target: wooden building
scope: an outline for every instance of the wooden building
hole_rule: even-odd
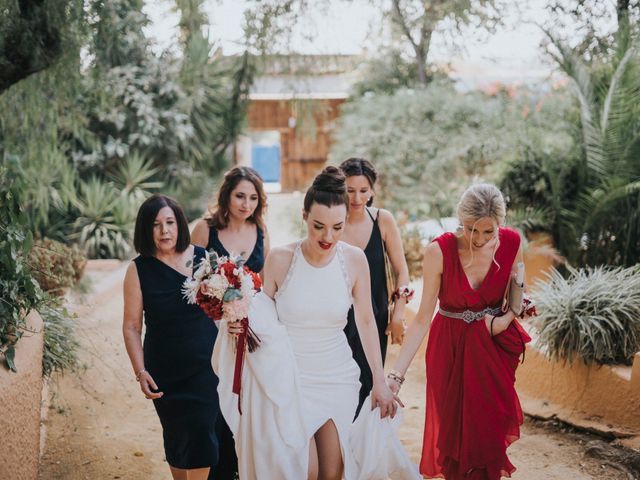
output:
[[[305,189],[326,163],[341,106],[348,97],[352,86],[357,80],[360,57],[343,55],[298,55],[283,57],[271,57],[262,76],[258,77],[251,91],[246,130],[238,141],[236,152],[236,163],[253,166],[260,173],[271,191],[292,191]]]

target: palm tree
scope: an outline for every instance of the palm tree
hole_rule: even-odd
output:
[[[551,33],[546,31],[548,37],[557,51],[551,54],[559,67],[569,78],[580,108],[581,148],[573,198],[565,198],[557,204],[557,221],[563,225],[562,232],[572,238],[560,240],[561,251],[563,242],[577,247],[578,254],[562,251],[577,263],[589,265],[605,264],[630,266],[640,262],[640,59],[637,43],[625,35],[619,35],[617,49],[612,59],[609,74],[600,79],[596,68],[589,68],[577,54]],[[565,193],[556,191],[553,196],[557,198]]]

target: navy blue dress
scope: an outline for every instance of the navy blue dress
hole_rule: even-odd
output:
[[[220,444],[220,458],[217,466],[210,471],[209,480],[232,480],[237,478],[238,473],[237,459],[233,437],[233,435],[222,415],[219,415],[216,425],[216,431]],[[257,237],[255,245],[245,264],[248,268],[257,273],[262,271],[264,264],[264,232],[257,226]],[[229,253],[219,240],[217,228],[210,227],[207,248],[208,251],[214,250],[218,255],[225,256],[229,256]]]
[[[256,226],[257,232],[256,242],[252,251],[245,264],[249,269],[256,273],[261,272],[263,268],[265,259],[264,254],[264,233],[260,228]],[[208,251],[214,250],[219,255],[229,256],[229,253],[219,239],[217,229],[213,227],[209,227],[209,237],[207,247]]]
[[[372,306],[378,332],[383,365],[386,355],[388,337],[385,332],[388,324],[388,305],[389,295],[387,289],[386,275],[382,235],[378,224],[379,210],[374,220],[368,208],[366,210],[373,222],[372,233],[364,250],[369,266],[370,274]],[[353,356],[361,371],[360,380],[361,386],[359,394],[359,401],[356,413],[356,418],[364,401],[372,389],[373,385],[373,376],[365,355],[355,322],[353,307],[348,312],[347,324],[344,330],[348,342],[352,350]]]
[[[146,330],[143,347],[145,367],[164,395],[153,401],[162,426],[166,461],[173,467],[184,469],[212,467],[218,462],[218,442],[215,430],[217,417],[221,417],[217,392],[218,380],[211,367],[211,356],[218,330],[212,321],[198,305],[187,303],[181,291],[185,276],[156,258],[147,256],[140,256],[134,259],[141,287]],[[194,250],[194,264],[205,255],[205,250],[196,246]]]

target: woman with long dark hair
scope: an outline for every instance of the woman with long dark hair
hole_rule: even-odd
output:
[[[404,318],[404,310],[409,297],[409,274],[399,229],[393,216],[389,211],[373,207],[374,189],[377,178],[377,173],[374,167],[368,160],[360,158],[349,158],[339,165],[346,178],[347,193],[349,200],[349,212],[342,240],[363,250],[369,266],[371,285],[371,300],[377,328],[383,363],[384,365],[389,335],[393,344],[402,344],[405,329]],[[360,368],[360,380],[361,384],[357,414],[373,386],[373,378],[356,327],[352,308],[349,313],[345,332],[355,360]],[[388,275],[393,275],[398,286],[395,292],[388,292],[387,281]],[[390,295],[393,295],[393,310],[389,312]],[[390,265],[386,266],[385,255],[388,257]],[[387,267],[394,271],[387,271]]]
[[[262,272],[266,256],[269,250],[269,239],[264,221],[264,215],[266,207],[266,197],[262,180],[257,172],[249,167],[237,166],[225,173],[223,182],[219,189],[216,204],[209,209],[205,217],[196,224],[192,236],[193,243],[223,256],[240,254],[244,257],[248,268],[257,273]],[[216,428],[220,443],[220,459],[216,468],[212,470],[210,478],[217,480],[232,480],[236,477],[238,468],[233,436],[222,414],[218,419]]]

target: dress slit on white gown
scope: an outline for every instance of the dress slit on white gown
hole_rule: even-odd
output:
[[[309,442],[320,427],[332,419],[337,430],[344,464],[345,480],[420,479],[417,467],[411,463],[396,435],[402,416],[380,420],[378,409],[371,411],[369,398],[356,422],[352,424],[358,401],[360,373],[343,332],[347,319],[347,313],[352,303],[350,282],[344,261],[343,244],[339,241],[334,257],[324,267],[314,267],[307,262],[298,244],[295,249],[287,276],[273,300],[263,293],[255,295],[249,314],[251,327],[261,339],[260,348],[245,355],[241,394],[242,416],[238,412],[238,398],[232,391],[235,352],[224,321],[219,323],[220,330],[213,354],[212,365],[219,378],[218,388],[221,410],[234,435],[241,480],[298,480],[308,478]]]
[[[349,447],[349,432],[358,402],[360,370],[353,358],[343,330],[346,324],[348,310],[352,303],[350,283],[344,263],[343,245],[339,243],[331,261],[323,267],[314,267],[306,261],[299,244],[295,250],[287,278],[274,298],[279,319],[286,327],[296,360],[304,408],[304,425],[310,439],[328,420],[333,420],[339,437],[346,478],[354,478],[354,468]]]

